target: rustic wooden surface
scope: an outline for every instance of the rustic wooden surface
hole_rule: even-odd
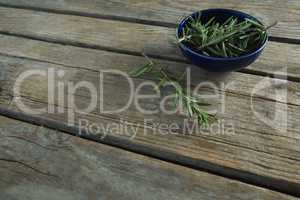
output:
[[[244,4],[231,0],[223,4],[218,1],[197,1],[171,2],[158,0],[145,3],[140,1],[73,1],[69,0],[42,1],[0,0],[0,83],[0,107],[5,107],[12,111],[18,111],[13,98],[20,98],[28,105],[39,107],[48,105],[46,79],[33,76],[22,85],[21,97],[16,97],[12,90],[15,81],[19,74],[29,69],[46,70],[50,68],[65,70],[64,81],[89,81],[99,85],[99,77],[98,72],[104,69],[117,69],[126,72],[145,63],[145,59],[140,54],[144,52],[158,62],[176,72],[183,72],[187,67],[191,67],[193,84],[207,79],[218,84],[222,81],[230,85],[225,89],[220,89],[219,94],[225,94],[225,113],[221,113],[221,97],[212,105],[220,110],[218,118],[234,126],[235,135],[200,134],[196,132],[190,135],[184,135],[183,124],[184,116],[160,114],[145,116],[155,121],[144,125],[144,115],[132,107],[120,114],[103,114],[97,111],[89,114],[75,113],[76,120],[83,118],[99,124],[121,123],[120,118],[135,126],[141,126],[134,140],[128,135],[109,133],[119,142],[115,143],[107,139],[97,141],[128,149],[132,151],[187,166],[294,195],[300,197],[300,163],[299,130],[300,122],[299,77],[300,51],[298,43],[299,39],[299,10],[300,4],[296,1],[266,1],[262,2],[248,1]],[[271,33],[273,39],[263,55],[258,61],[245,70],[221,77],[211,76],[188,64],[181,55],[173,40],[174,28],[177,18],[196,9],[199,5],[203,9],[209,7],[227,7],[246,11],[262,18],[265,22],[270,23],[275,20],[279,20],[279,24]],[[191,200],[204,191],[209,191],[202,199],[216,199],[223,195],[231,199],[284,199],[276,193],[239,183],[237,187],[221,187],[230,180],[217,177],[221,184],[211,188],[206,188],[216,179],[206,178],[205,174],[184,168],[186,175],[180,176],[180,183],[196,184],[196,189],[189,195],[190,188],[174,185],[161,189],[160,196],[148,198],[157,199],[175,191],[178,186]],[[126,157],[125,163],[145,162],[145,157],[73,137],[70,145],[76,149],[85,149],[84,155],[75,153],[58,155],[52,154],[54,172],[58,171],[76,156],[93,166],[91,173],[100,177],[109,166],[118,166],[118,158],[122,155],[133,154],[130,159]],[[128,84],[117,76],[108,76],[104,83],[106,99],[104,105],[111,108],[121,106],[128,98]],[[288,122],[286,131],[278,131],[257,120],[251,109],[251,100],[261,115],[273,118],[275,110],[283,113],[287,112]],[[147,170],[157,169],[156,174],[161,173],[163,177],[168,177],[171,167],[173,178],[184,169],[181,166],[154,160],[143,167]],[[174,135],[157,135],[158,129],[154,129],[155,123],[169,122],[175,122],[181,125]],[[79,90],[76,94],[76,105],[84,107],[90,102],[90,94],[84,90]],[[44,114],[40,117],[54,120],[59,124],[66,124],[66,114]],[[132,180],[133,187],[141,187],[139,192],[144,191],[147,186],[155,189],[155,177],[150,177],[150,186],[140,184],[138,178]],[[68,195],[71,187],[65,185],[69,182],[65,181],[53,186],[44,188],[45,192],[62,186],[63,190],[58,191]],[[106,193],[100,192],[106,196],[115,190],[116,196],[123,193],[125,189],[112,183]],[[269,88],[256,94],[251,94],[257,83],[266,84],[271,83]],[[159,100],[144,102],[143,106],[149,108],[157,108]],[[93,165],[87,154],[93,155],[106,164]],[[70,179],[75,188],[79,187],[81,192],[82,187],[74,183],[80,175],[84,177],[84,171],[80,171],[77,177]],[[197,177],[203,184],[188,180],[191,174],[200,173]],[[62,105],[56,100],[54,104],[67,112],[72,108]],[[0,124],[11,123],[16,125],[17,121],[1,118]],[[109,149],[114,149],[116,158],[107,159]],[[139,194],[131,190],[127,199],[136,199]],[[96,149],[97,145],[106,152],[103,159]],[[41,141],[45,135],[36,133],[36,140]],[[70,177],[71,170],[62,172],[63,177]],[[145,77],[145,79],[134,79],[136,84],[152,78]],[[128,177],[130,173],[125,171],[123,175],[119,170],[118,176]],[[2,172],[5,176],[17,178],[17,175]],[[88,176],[86,180],[95,183],[100,183]],[[162,186],[168,183],[167,178],[163,178]],[[22,125],[34,129],[34,125],[24,124]],[[44,162],[41,169],[49,170]],[[74,193],[74,199],[83,197]],[[287,90],[287,99],[282,98]],[[280,127],[281,119],[275,122]],[[95,172],[100,166],[105,168]],[[103,183],[109,182],[108,176]],[[149,134],[144,135],[144,128]],[[117,178],[113,181],[124,181]],[[28,180],[21,176],[20,180]],[[266,78],[270,75],[276,78]],[[254,196],[248,196],[253,191]],[[31,152],[36,152],[34,147]]]
[[[55,11],[61,11],[90,16],[99,17],[105,16],[109,17],[130,18],[127,20],[135,21],[142,20],[156,22],[159,24],[175,25],[183,17],[191,13],[192,12],[209,8],[227,8],[241,10],[249,13],[263,20],[266,24],[270,24],[278,20],[278,25],[272,30],[272,35],[281,38],[300,39],[300,8],[298,0],[268,0],[264,1],[242,0],[228,0],[224,1],[214,0],[203,0],[199,1],[189,0],[176,0],[178,1],[166,0],[140,1],[132,0],[96,0],[98,1],[90,0],[83,1],[77,0],[54,0],[50,1],[36,0],[27,1],[21,0],[1,0],[0,3],[7,5],[23,7],[30,7],[39,9],[43,9]]]
[[[231,136],[221,135],[184,135],[181,127],[176,137],[172,135],[156,136],[156,131],[149,129],[150,134],[144,135],[142,127],[137,137],[131,142],[145,145],[151,147],[155,153],[157,148],[169,151],[198,160],[205,160],[217,164],[277,179],[299,184],[300,180],[299,171],[299,127],[299,101],[297,97],[299,90],[299,84],[294,82],[277,80],[287,88],[289,96],[287,109],[284,103],[279,103],[280,110],[288,109],[289,119],[294,119],[288,125],[288,132],[280,132],[273,129],[256,119],[250,108],[251,90],[257,82],[263,81],[264,77],[237,73],[233,73],[226,78],[226,81],[235,83],[225,91],[226,97],[226,111],[224,116],[219,117],[234,125],[236,135]],[[30,54],[41,54],[48,57],[47,62],[60,62],[61,65],[22,59],[1,56],[1,65],[5,75],[6,85],[1,89],[5,98],[8,94],[13,95],[11,89],[18,74],[29,69],[45,69],[50,68],[61,69],[65,71],[65,81],[77,81],[88,80],[98,85],[99,74],[95,71],[106,69],[119,69],[127,72],[133,67],[140,66],[145,62],[144,58],[95,50],[88,51],[84,49],[54,44],[50,46],[46,43],[33,41],[27,40],[27,46],[32,50],[23,52],[23,56]],[[128,97],[128,86],[125,81],[112,75],[104,82],[105,96],[104,107],[117,107],[125,104]],[[37,76],[29,79],[22,85],[21,95],[28,104],[33,106],[41,104],[47,104],[47,84],[46,79]],[[121,114],[102,114],[96,111],[88,116],[76,115],[76,121],[82,117],[98,124],[108,124],[112,122],[117,122],[122,118],[132,123],[142,124],[145,116],[137,111],[133,106]],[[275,98],[272,92],[265,91],[253,97],[254,104],[265,114],[272,116]],[[175,115],[160,114],[147,116],[157,123],[168,122],[175,122],[182,125],[184,117]],[[83,90],[76,93],[76,104],[80,107],[86,107],[90,100],[88,92]],[[168,66],[172,66],[172,70],[177,71],[184,70],[187,65],[159,60],[159,62]],[[46,115],[53,119],[58,119],[62,122],[66,122],[66,115],[56,115]],[[156,107],[159,100],[155,102],[144,104],[145,107]],[[60,55],[61,60],[51,60],[51,57],[60,58],[54,55]],[[9,100],[4,103],[9,104],[14,108],[14,103]],[[275,90],[278,86],[275,81],[272,86]],[[196,80],[201,81],[204,77],[198,76]],[[74,52],[72,56],[67,52]],[[137,84],[143,80],[136,80]],[[60,104],[56,100],[55,104]],[[285,173],[282,173],[283,168]]]
[[[92,48],[105,49],[132,54],[140,54],[142,51],[150,56],[160,57],[173,60],[181,61],[185,61],[180,52],[175,41],[175,32],[174,28],[140,24],[121,21],[103,19],[99,19],[70,15],[65,15],[21,9],[7,8],[0,8],[0,32],[8,34],[33,38],[48,41],[54,41],[66,44],[84,46]],[[299,45],[294,45],[274,42],[270,42],[268,47],[263,56],[256,64],[250,66],[247,70],[251,70],[252,73],[265,74],[263,73],[280,75],[284,74],[287,69],[287,76],[298,81],[300,77],[299,62],[297,59],[300,54]],[[280,53],[277,52],[280,48]]]
[[[292,197],[220,177],[162,161],[101,144],[91,142],[68,135],[64,133],[2,117],[0,117],[0,153],[0,198],[7,200],[21,199],[26,200],[59,200],[64,199],[69,200],[85,200],[118,199],[145,199],[201,199],[205,200],[214,199],[259,199],[270,200],[297,199]]]

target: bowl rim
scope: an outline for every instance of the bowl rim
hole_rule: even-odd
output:
[[[226,58],[220,57],[207,56],[203,54],[201,54],[195,51],[189,47],[182,43],[179,43],[179,45],[183,50],[188,51],[193,54],[204,58],[207,59],[221,61],[231,61],[238,60],[246,58],[253,56],[258,53],[262,51],[266,46],[269,39],[269,35],[267,31],[267,38],[263,44],[256,50],[248,54],[242,55],[242,56]],[[234,13],[248,17],[256,20],[260,23],[262,22],[255,17],[251,15],[237,10],[229,9],[218,8],[214,8],[212,9],[208,9],[197,11],[187,16],[180,22],[178,27],[176,31],[176,35],[177,41],[179,38],[179,27],[180,27],[191,17],[195,15],[200,12],[209,12],[216,11],[225,12]]]

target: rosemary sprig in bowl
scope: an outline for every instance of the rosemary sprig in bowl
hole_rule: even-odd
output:
[[[267,39],[267,29],[270,27],[266,27],[259,22],[252,19],[246,18],[240,22],[237,17],[232,16],[222,23],[218,22],[214,17],[211,18],[205,23],[201,21],[201,11],[196,18],[190,18],[183,30],[181,38],[179,38],[178,42],[182,42],[190,46],[198,52],[208,56],[219,57],[237,57],[251,52],[256,49],[264,43]]]
[[[193,63],[198,66],[203,68],[208,71],[219,72],[226,72],[238,70],[247,66],[253,62],[259,57],[266,45],[268,40],[268,29],[275,25],[275,23],[267,27],[254,17],[242,12],[228,9],[209,9],[203,11],[194,13],[183,20],[179,25],[177,31],[177,39],[184,56],[188,58]]]

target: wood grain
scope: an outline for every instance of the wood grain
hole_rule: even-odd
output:
[[[103,114],[97,111],[89,114],[75,113],[76,120],[83,118],[95,123],[105,125],[113,123],[122,124],[119,119],[125,119],[129,123],[142,128],[132,141],[129,135],[117,135],[115,137],[124,139],[133,145],[142,145],[148,152],[140,148],[141,153],[146,153],[161,158],[184,164],[191,163],[193,167],[203,168],[215,172],[225,173],[225,168],[233,169],[236,173],[235,177],[248,174],[254,174],[249,181],[256,184],[269,185],[278,190],[288,192],[299,195],[300,170],[299,157],[299,84],[295,82],[273,79],[269,80],[259,76],[238,73],[234,73],[213,82],[236,83],[223,90],[219,90],[220,94],[224,93],[226,98],[226,109],[224,113],[220,113],[219,119],[225,120],[225,127],[234,124],[235,135],[216,135],[214,130],[204,134],[197,132],[185,135],[182,127],[185,117],[180,115],[165,115],[161,113],[145,117],[155,120],[151,123],[144,123],[145,116],[132,107],[120,114]],[[73,82],[84,81],[90,81],[96,84],[98,80],[97,72],[104,69],[117,69],[127,72],[134,67],[139,66],[145,62],[144,58],[98,50],[105,49],[110,51],[134,54],[144,52],[154,57],[160,57],[172,60],[184,61],[177,48],[172,37],[174,33],[173,28],[78,16],[57,14],[20,9],[6,8],[1,7],[0,12],[0,30],[2,34],[0,38],[0,52],[11,57],[1,56],[1,72],[0,99],[1,105],[16,110],[12,88],[18,75],[26,70],[33,69],[45,70],[50,68],[65,70],[64,80]],[[248,68],[253,72],[284,75],[284,69],[288,69],[288,77],[299,78],[298,70],[299,62],[299,49],[297,45],[284,44],[271,42],[263,57],[255,64]],[[48,104],[46,80],[40,77],[31,77],[22,87],[20,98],[30,106],[41,107]],[[116,76],[109,76],[104,85],[107,89],[105,105],[110,108],[120,106],[128,96],[126,83]],[[283,113],[287,112],[288,122],[286,131],[278,131],[258,120],[251,110],[251,101],[260,114],[272,118],[275,112]],[[166,134],[158,135],[159,131],[167,132],[163,129],[154,129],[154,123],[169,123],[175,122],[181,126],[174,135]],[[91,98],[86,90],[79,90],[75,96],[77,104],[81,107],[85,107]],[[168,61],[156,60],[162,64],[170,66],[171,71],[183,72],[189,65]],[[42,114],[42,116],[65,124],[67,118],[66,113],[62,114]],[[271,85],[268,89],[252,95],[253,90],[257,83],[265,84],[266,80],[271,81]],[[207,79],[207,75],[193,67],[194,84]],[[142,103],[146,108],[158,107],[158,100]],[[281,93],[287,90],[288,94],[287,99],[278,98],[274,90]],[[213,170],[203,164],[203,160],[213,164],[208,166],[222,166]],[[72,109],[55,102],[57,106],[68,111]],[[278,119],[272,124],[281,125],[284,119]],[[289,38],[288,33],[284,32],[280,37]],[[135,79],[136,84],[143,83],[143,79]],[[51,43],[27,39],[23,37],[47,41]],[[86,49],[68,46],[69,45],[87,47]],[[298,4],[294,1],[289,1],[296,8]],[[219,99],[212,105],[218,108]],[[31,59],[12,58],[11,56],[30,58]],[[169,154],[161,152],[173,153],[174,157],[168,157]],[[295,14],[297,20],[297,10],[290,11]],[[145,127],[150,134],[143,133]],[[284,9],[276,4],[279,10]],[[63,46],[55,43],[68,44]],[[111,15],[106,12],[101,15]],[[143,8],[138,11],[144,13]],[[136,3],[143,6],[145,3]],[[283,53],[277,54],[280,49]],[[278,27],[283,27],[281,22]],[[63,1],[68,3],[72,1]]]
[[[86,70],[92,72],[98,72],[102,70],[117,69],[128,72],[134,68],[142,66],[147,60],[140,56],[135,56],[99,50],[89,49],[57,44],[11,36],[2,35],[0,38],[0,53],[5,56],[11,56],[56,64],[71,68]],[[159,59],[153,59],[163,66],[167,67],[174,72],[181,73],[185,71],[189,67],[195,72],[191,74],[192,76],[192,84],[197,85],[201,80],[206,79],[213,82],[223,81],[227,86],[227,91],[250,96],[251,95],[271,100],[278,100],[272,90],[277,89],[271,84],[270,88],[266,88],[258,93],[252,94],[253,86],[263,80],[268,80],[275,82],[279,80],[275,79],[270,79],[258,76],[234,72],[228,75],[222,75],[210,74],[190,65],[169,61],[163,61]],[[288,86],[289,94],[286,100],[289,104],[294,104],[299,105],[298,83],[287,81],[286,88]],[[266,65],[258,61],[257,66],[266,67]],[[292,62],[296,62],[297,60],[296,56],[295,56]],[[270,58],[270,65],[274,64]],[[280,61],[275,61],[278,62],[284,63],[284,60]],[[282,82],[285,83],[284,79]]]
[[[99,17],[108,16],[117,16],[126,19],[128,18],[134,20],[134,19],[157,22],[160,24],[176,24],[185,16],[195,11],[211,8],[226,8],[244,11],[257,17],[267,24],[270,24],[278,20],[278,25],[273,29],[271,31],[272,36],[283,38],[300,39],[300,2],[293,0],[277,0],[257,1],[247,0],[242,2],[238,0],[228,0],[224,1],[214,0],[204,0],[200,1],[190,0],[162,0],[146,1],[126,0],[122,1],[110,0],[100,0],[96,1],[92,0],[83,1],[77,0],[63,0],[65,1],[57,0],[48,1],[38,0],[27,1],[19,0],[1,0],[0,2],[6,5],[16,6],[28,8],[33,8],[60,11],[75,14]]]
[[[294,82],[283,82],[279,80],[280,84],[276,84],[276,79],[272,79],[273,83],[269,89],[256,94],[252,98],[255,106],[261,114],[273,117],[275,109],[275,101],[279,100],[277,111],[282,112],[287,111],[289,120],[286,133],[275,130],[258,120],[251,110],[251,91],[255,85],[264,79],[263,77],[237,73],[233,73],[225,78],[227,83],[236,81],[236,84],[229,87],[224,91],[226,95],[226,111],[218,117],[225,120],[225,127],[234,124],[235,135],[226,135],[208,134],[200,134],[196,132],[185,136],[181,127],[176,135],[157,135],[159,130],[153,128],[153,124],[144,124],[144,118],[148,118],[160,123],[170,123],[175,122],[182,126],[184,117],[177,115],[165,115],[161,113],[154,115],[145,116],[132,107],[120,114],[103,114],[96,111],[90,114],[82,114],[76,113],[76,120],[83,118],[104,126],[113,123],[123,124],[119,119],[123,119],[132,124],[139,124],[141,128],[133,141],[129,139],[132,135],[117,135],[117,137],[127,139],[133,144],[139,144],[150,148],[155,155],[167,159],[163,154],[158,153],[162,150],[175,153],[178,157],[184,156],[191,160],[197,167],[202,167],[201,160],[238,170],[249,172],[265,177],[269,177],[280,181],[269,183],[275,185],[283,181],[297,184],[296,188],[299,188],[300,177],[299,150],[299,123],[300,119],[299,112],[299,101],[297,97],[299,93],[299,84]],[[88,50],[80,48],[23,39],[26,44],[21,50],[11,49],[12,52],[18,51],[20,56],[28,56],[48,61],[48,63],[31,60],[1,56],[1,66],[8,80],[2,90],[2,97],[13,96],[11,89],[16,77],[23,71],[30,69],[46,69],[50,68],[65,70],[64,80],[75,82],[85,80],[96,84],[98,79],[97,71],[105,69],[117,69],[127,72],[133,68],[141,65],[146,61],[140,57],[95,50]],[[22,85],[22,98],[26,104],[39,108],[47,105],[47,88],[45,78],[32,77]],[[128,97],[127,84],[118,77],[110,75],[104,83],[107,92],[105,93],[108,99],[104,102],[106,107],[119,107]],[[88,91],[80,90],[76,95],[76,104],[84,108],[89,102],[90,98]],[[188,65],[168,61],[156,60],[161,64],[169,66],[175,71],[183,71]],[[282,91],[287,87],[288,96],[287,103],[277,98],[274,94],[274,90]],[[42,116],[66,123],[66,113],[62,114],[55,113],[54,115],[43,114]],[[194,79],[202,82],[206,76],[196,71]],[[143,106],[153,107],[157,106],[157,101],[143,103]],[[9,105],[9,100],[3,100],[2,105]],[[144,135],[144,126],[149,133]],[[145,80],[134,80],[138,84]],[[17,109],[12,102],[11,109]],[[276,123],[282,123],[280,119]]]
[[[92,48],[105,49],[133,54],[139,54],[142,52],[155,57],[161,57],[173,60],[185,61],[178,48],[174,38],[175,29],[171,28],[145,25],[140,24],[116,21],[74,16],[55,14],[18,9],[6,8],[0,8],[0,32],[8,34],[36,38],[36,39]],[[273,42],[270,42],[264,54],[259,61],[247,68],[252,73],[260,74],[263,73],[279,75],[282,79],[286,77],[299,82],[299,60],[300,50],[298,45],[285,44]],[[9,48],[16,48],[15,43],[11,43],[3,37],[2,43]],[[24,44],[20,44],[17,48],[27,48]]]
[[[54,200],[64,199],[81,200],[120,199],[163,199],[213,199],[251,199],[258,198],[267,200],[282,199],[297,199],[292,197],[209,174],[158,160],[101,144],[91,142],[56,131],[0,116],[0,123],[0,153],[0,176],[0,198],[8,200],[24,199],[38,200],[42,198]]]

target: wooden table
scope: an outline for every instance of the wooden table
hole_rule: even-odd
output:
[[[300,27],[300,2],[295,0],[244,1],[240,0],[201,0],[177,1],[155,0],[151,1],[115,0],[0,0],[0,186],[0,199],[10,200],[71,199],[202,199],[297,199],[300,195]],[[132,106],[120,113],[101,112],[95,108],[91,113],[78,112],[67,105],[70,100],[75,99],[78,108],[85,108],[93,98],[88,91],[81,87],[73,94],[65,83],[92,82],[98,92],[102,86],[105,99],[104,106],[108,108],[118,108],[128,97],[128,83],[117,74],[105,76],[104,81],[99,84],[99,72],[106,70],[120,70],[126,73],[146,62],[141,52],[147,54],[151,59],[175,72],[182,72],[189,68],[193,71],[192,85],[208,79],[216,84],[225,83],[227,87],[220,87],[218,92],[225,102],[223,111],[216,101],[212,103],[218,110],[218,120],[225,120],[225,129],[230,123],[234,128],[234,134],[183,134],[183,116],[177,114],[167,115],[163,113],[144,115]],[[180,19],[193,11],[213,7],[231,8],[247,12],[261,18],[267,25],[278,20],[278,25],[271,30],[270,42],[261,58],[246,69],[218,78],[202,72],[197,68],[189,64],[180,53],[174,40],[174,28]],[[135,136],[120,131],[110,132],[104,137],[83,131],[79,136],[79,118],[100,125],[116,124],[139,128]],[[166,130],[156,124],[174,122],[180,125],[175,134],[157,134]],[[20,101],[30,108],[48,108],[54,111],[38,114],[25,112],[17,106]],[[14,89],[21,75],[29,71],[41,74],[26,78],[20,85],[20,90],[17,94]],[[47,74],[55,72],[54,88],[48,87]],[[56,94],[60,86],[63,98],[49,98],[48,92],[53,90]],[[145,102],[141,106],[152,108],[158,105],[159,99]],[[75,126],[68,126],[69,114],[74,112]],[[152,78],[146,77],[133,80],[136,85]],[[144,118],[154,120],[145,124]],[[273,121],[260,120],[258,116]],[[264,86],[262,90],[256,86]]]

